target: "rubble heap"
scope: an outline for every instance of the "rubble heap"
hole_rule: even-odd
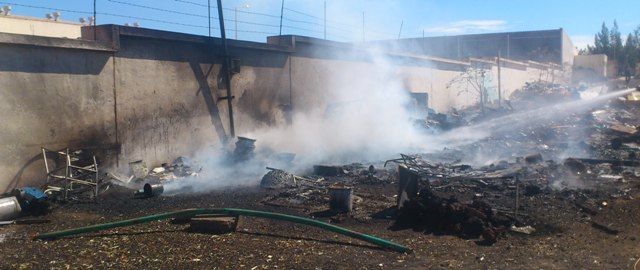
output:
[[[422,189],[418,197],[408,201],[404,205],[400,210],[394,227],[399,228],[412,228],[416,230],[437,234],[450,234],[457,235],[465,239],[478,238],[482,235],[482,242],[488,244],[496,242],[499,233],[504,231],[514,223],[512,219],[493,210],[490,205],[479,200],[475,200],[471,203],[463,203],[452,197],[447,198],[438,195],[428,189]]]

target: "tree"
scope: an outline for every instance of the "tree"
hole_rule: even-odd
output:
[[[621,66],[623,68],[619,71],[625,76],[625,80],[628,84],[632,76],[634,76],[639,59],[640,55],[640,42],[638,34],[640,31],[640,26],[635,33],[629,33],[624,46],[622,55],[623,55]]]
[[[469,67],[462,73],[455,77],[450,81],[447,84],[446,88],[449,89],[453,87],[460,89],[457,94],[459,95],[465,92],[474,92],[478,97],[481,113],[484,114],[485,112],[485,105],[488,99],[489,95],[487,84],[490,83],[490,78],[488,74],[487,75],[488,70],[482,67]]]
[[[592,52],[594,54],[607,54],[611,51],[610,32],[605,23],[603,22],[602,24],[601,31],[595,35],[594,42],[594,46]]]
[[[623,74],[625,58],[625,53],[623,50],[623,43],[621,38],[621,34],[619,31],[618,25],[616,20],[614,20],[614,24],[610,31],[610,44],[611,42],[610,50],[608,54],[609,59],[616,61],[616,69],[619,75]]]

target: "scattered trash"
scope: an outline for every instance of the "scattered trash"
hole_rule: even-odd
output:
[[[141,179],[147,176],[149,172],[148,173],[148,168],[145,162],[141,160],[137,160],[139,161],[134,161],[129,163],[130,171],[131,174],[133,175],[134,179]]]
[[[592,227],[600,230],[608,234],[617,235],[619,232],[619,230],[613,228],[609,225],[605,225],[597,222],[596,221],[592,221],[591,223]]]
[[[223,234],[235,232],[237,227],[238,221],[238,216],[231,216],[209,215],[203,215],[190,218],[189,223],[190,225],[188,229],[189,232],[205,233],[212,234]]]
[[[518,227],[512,225],[510,228],[511,231],[520,233],[529,235],[535,232],[536,230],[532,226],[528,226]]]
[[[11,196],[11,197],[0,198],[0,220],[4,221],[8,220],[12,220],[20,216],[22,212],[22,209],[18,200],[15,196]]]
[[[313,173],[314,175],[325,176],[336,176],[345,174],[345,170],[340,166],[317,165],[316,165],[314,166],[313,167]]]
[[[340,183],[329,186],[329,193],[330,199],[329,203],[330,207],[330,210],[341,213],[348,213],[352,211],[353,205],[353,192],[352,188]]]
[[[235,162],[241,162],[246,161],[253,158],[254,156],[255,144],[256,140],[244,137],[237,137],[238,140],[235,144],[235,148],[233,154],[234,163]]]

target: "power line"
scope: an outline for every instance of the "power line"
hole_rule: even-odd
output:
[[[207,16],[198,14],[183,12],[178,11],[159,8],[148,6],[133,3],[125,2],[114,0],[107,0],[107,1],[120,4],[143,8],[160,11],[178,14],[196,17],[207,18],[209,17]]]
[[[72,13],[81,14],[86,14],[93,15],[93,12],[81,11],[72,10],[64,9],[60,9],[45,7],[29,5],[25,4],[21,4],[9,2],[0,2],[0,4],[25,7],[37,9],[50,10],[54,9],[60,11]]]
[[[289,11],[303,15],[314,18],[321,20],[322,20],[322,18],[306,13],[299,11],[288,8],[285,7],[284,9]]]
[[[247,14],[262,16],[278,19],[280,19],[280,16],[264,13],[251,11],[231,9],[232,8],[222,8],[225,10],[237,12]],[[310,24],[318,26],[323,26],[325,25],[315,22],[307,21],[294,19],[283,17],[283,20],[296,23],[301,23]],[[191,1],[185,0],[175,0],[173,1],[189,4],[198,6],[208,8],[208,6],[203,4]],[[349,30],[333,26],[328,25],[327,27],[337,30],[348,32],[354,32],[353,30]],[[314,16],[305,13],[290,9],[284,8],[286,10],[307,15],[308,16]],[[212,6],[211,9],[217,8]],[[345,25],[349,26],[346,23]]]
[[[178,11],[159,8],[143,5],[125,2],[114,0],[107,0],[110,2],[126,5],[153,10],[155,10],[170,13],[185,15],[204,18],[210,18],[207,16],[198,14],[182,12]],[[262,23],[253,22],[234,19],[225,19],[225,21],[241,23],[246,24],[262,26],[271,27],[280,27],[277,25]],[[312,31],[313,30],[301,28],[299,29],[302,30]],[[213,19],[218,19],[218,17],[210,17]],[[196,5],[198,3],[189,2]],[[182,2],[187,2],[189,1],[179,1]]]
[[[117,14],[105,12],[96,12],[96,14],[101,15],[114,17],[131,19],[161,23],[166,24],[183,26],[197,28],[209,28],[208,26],[198,25],[158,19],[152,18],[128,15]],[[64,12],[89,15],[93,15],[93,12],[40,6],[10,2],[0,1],[1,4],[10,5],[43,10],[58,10]],[[204,18],[208,18],[208,16],[159,8],[143,5],[115,0],[107,0],[110,2],[142,8],[171,13]],[[280,27],[277,25],[230,19],[225,19],[225,21],[237,22],[239,23],[246,24],[269,27]],[[285,28],[321,34],[323,31],[290,25],[283,25]],[[274,35],[278,33],[271,32],[250,30],[242,30],[238,29],[237,32],[254,33]],[[271,17],[280,17],[264,13],[244,11],[237,10],[240,12]],[[309,23],[317,25],[321,25],[316,23],[306,21],[284,18],[286,21],[297,23]],[[206,7],[208,6],[186,0],[175,0],[175,1]],[[354,31],[340,28],[335,29],[352,33]],[[336,34],[331,35],[342,38],[349,39],[342,35]],[[227,29],[234,32],[237,29]],[[214,29],[219,30],[219,28],[213,27],[211,28]],[[303,12],[297,12],[299,13],[309,15]],[[232,10],[234,9],[224,8],[227,10]],[[290,9],[284,8],[290,11]]]
[[[123,18],[140,20],[145,21],[149,21],[167,24],[178,25],[199,28],[208,28],[208,26],[197,25],[156,19],[144,17],[134,16],[128,15],[116,14],[105,12],[95,12],[100,15]],[[94,12],[65,9],[62,9],[53,7],[49,7],[39,6],[9,2],[0,2],[2,4],[17,6],[36,9],[47,10],[55,10],[72,13],[79,14],[83,14],[92,15]],[[238,30],[238,32],[253,33],[267,34],[271,35],[276,33],[270,32],[247,30]],[[214,29],[219,30],[219,28],[213,27],[211,28]],[[228,29],[231,31],[235,31],[235,29]]]

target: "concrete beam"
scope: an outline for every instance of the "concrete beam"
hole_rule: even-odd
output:
[[[115,49],[100,43],[92,41],[61,38],[47,37],[27,35],[3,33],[0,33],[0,44],[9,44],[30,46],[43,47],[63,48],[83,50],[112,52]]]

